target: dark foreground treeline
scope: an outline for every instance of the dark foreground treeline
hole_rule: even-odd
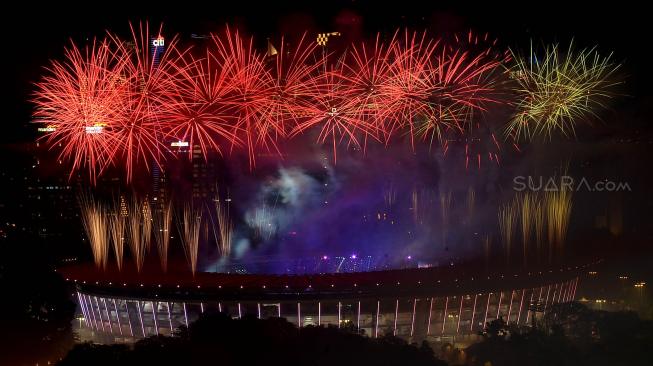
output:
[[[534,327],[519,329],[500,320],[489,323],[483,335],[483,340],[467,348],[463,357],[452,350],[446,359],[464,359],[465,363],[471,365],[484,365],[489,361],[493,365],[519,366],[528,365],[588,365],[596,366],[635,365],[653,365],[653,322],[649,320],[641,320],[635,312],[611,312],[591,310],[579,303],[555,304]]]
[[[262,320],[252,317],[233,319],[226,315],[219,313],[205,315],[185,329],[180,330],[174,337],[156,336],[139,341],[131,348],[124,345],[104,345],[82,344],[75,347],[59,365],[63,366],[76,365],[114,366],[119,365],[225,365],[356,365],[447,365],[442,361],[436,359],[431,348],[425,345],[417,347],[391,336],[375,339],[355,334],[352,330],[309,326],[301,329],[281,318],[273,318]]]
[[[578,303],[556,305],[533,327],[517,328],[500,320],[488,324],[481,341],[461,351],[444,344],[437,354],[447,362],[439,360],[428,345],[409,345],[405,341],[389,335],[376,339],[357,334],[352,328],[310,327],[298,329],[284,319],[274,318],[263,320],[253,318],[233,319],[223,314],[208,314],[172,337],[157,336],[141,340],[131,347],[124,345],[99,345],[85,344],[77,345],[59,365],[181,365],[185,366],[214,364],[225,365],[444,365],[521,365],[650,365],[653,359],[650,349],[653,344],[653,322],[640,319],[635,313],[593,311]]]

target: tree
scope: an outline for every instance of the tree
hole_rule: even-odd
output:
[[[252,317],[234,319],[224,314],[205,314],[187,328],[183,328],[172,337],[159,336],[147,338],[136,343],[132,349],[120,347],[80,345],[74,348],[60,364],[66,366],[96,364],[94,360],[99,357],[123,364],[167,364],[204,365],[209,361],[225,365],[274,364],[295,365],[362,365],[369,364],[388,365],[445,366],[445,363],[435,358],[432,350],[425,343],[420,347],[408,344],[399,338],[388,336],[375,339],[359,335],[350,329],[338,329],[337,327],[309,326],[299,329],[284,319],[272,318],[263,320]]]

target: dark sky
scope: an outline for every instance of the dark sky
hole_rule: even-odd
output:
[[[569,2],[557,4],[552,2],[523,2],[510,6],[480,6],[465,2],[454,6],[435,1],[326,1],[292,2],[273,1],[262,5],[252,1],[234,2],[241,5],[226,5],[222,1],[210,6],[187,0],[174,6],[153,3],[149,6],[136,6],[126,3],[89,2],[85,5],[64,6],[25,4],[6,12],[2,21],[4,86],[7,94],[3,100],[5,113],[3,133],[0,141],[11,142],[28,137],[26,125],[32,107],[26,102],[32,89],[31,84],[37,79],[50,58],[59,57],[69,40],[83,41],[87,37],[102,36],[107,28],[120,34],[128,31],[128,21],[148,20],[152,23],[164,22],[167,31],[180,33],[183,38],[193,33],[205,33],[222,28],[226,23],[235,24],[260,40],[281,33],[330,31],[341,29],[367,37],[377,32],[391,32],[398,28],[407,27],[418,30],[427,29],[434,34],[471,29],[478,33],[489,32],[505,46],[527,47],[531,38],[537,43],[557,41],[565,44],[573,38],[576,43],[583,46],[598,45],[602,53],[614,52],[614,59],[622,62],[627,79],[625,103],[642,103],[649,94],[653,79],[650,72],[650,12],[643,8],[619,2],[619,7],[599,5],[574,6]]]

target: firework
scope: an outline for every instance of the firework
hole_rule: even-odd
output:
[[[475,165],[480,170],[482,161],[488,161],[495,165],[499,165],[501,152],[504,142],[497,138],[497,132],[503,127],[492,123],[493,119],[486,118],[485,113],[489,105],[505,104],[505,74],[500,66],[506,64],[510,59],[510,54],[496,47],[497,40],[490,38],[488,34],[480,35],[475,34],[470,31],[464,36],[455,35],[454,47],[446,46],[449,55],[457,57],[462,63],[461,67],[470,67],[454,79],[459,81],[451,86],[451,99],[448,103],[453,106],[451,116],[455,123],[444,129],[444,139],[443,154],[446,155],[452,146],[458,146],[464,150],[465,169]],[[511,140],[511,136],[506,136]]]
[[[412,202],[411,208],[413,213],[413,217],[416,224],[420,223],[419,210],[420,212],[419,201],[419,196],[418,192],[416,188],[413,188],[413,190],[411,196],[411,204]]]
[[[544,239],[544,235],[546,220],[544,205],[539,196],[538,196],[535,202],[535,206],[533,210],[533,222],[536,246],[537,257],[539,261],[542,252],[542,244]]]
[[[254,233],[253,233],[256,238],[263,238],[267,240],[273,237],[276,233],[277,227],[274,223],[274,218],[272,213],[268,206],[264,205],[255,209],[253,214],[246,218],[247,222],[250,227],[254,229]]]
[[[490,52],[490,48],[475,51],[471,48],[465,49],[459,45],[455,47],[443,45],[433,59],[431,88],[429,99],[432,112],[421,124],[417,131],[422,138],[431,142],[441,138],[442,133],[466,135],[472,128],[475,115],[486,110],[486,104],[498,102],[495,82],[496,72],[503,60]],[[469,32],[470,44],[473,39]]]
[[[342,81],[341,75],[343,66],[341,64],[322,74],[321,81],[317,81],[316,94],[301,104],[302,112],[307,117],[294,127],[289,135],[296,136],[314,128],[319,130],[317,141],[320,144],[330,143],[333,151],[334,163],[337,163],[337,148],[343,141],[347,142],[345,146],[360,150],[364,149],[368,136],[377,137],[378,128],[367,120],[361,120],[358,108],[357,100],[347,98],[347,85]]]
[[[291,47],[283,37],[280,41],[280,51],[273,55],[268,55],[268,60],[273,57],[273,61],[267,61],[274,66],[270,70],[272,78],[272,91],[269,104],[265,113],[271,118],[271,125],[278,127],[279,137],[287,136],[289,132],[288,128],[301,122],[306,116],[305,112],[301,107],[307,100],[315,96],[323,80],[322,74],[326,65],[326,57],[316,57],[316,50],[317,44],[309,42],[305,33],[295,46]]]
[[[476,197],[475,190],[473,187],[469,187],[467,193],[466,206],[467,204],[467,216],[470,223],[473,220],[475,207],[476,203]]]
[[[144,218],[143,215],[143,204],[135,197],[131,199],[127,221],[128,223],[128,230],[130,239],[129,246],[138,272],[140,272],[143,266],[146,249],[144,236],[143,223]]]
[[[111,236],[111,241],[113,245],[114,252],[116,259],[116,263],[119,271],[121,270],[123,265],[125,233],[125,217],[121,215],[119,211],[115,211],[110,214],[109,220],[109,228]]]
[[[256,149],[260,147],[270,150],[278,151],[277,138],[285,136],[285,129],[279,124],[280,120],[268,113],[268,107],[272,102],[271,98],[273,91],[273,78],[265,63],[265,56],[256,51],[253,46],[253,39],[246,40],[237,32],[232,32],[228,27],[223,36],[211,35],[216,50],[212,56],[216,59],[228,81],[230,94],[226,101],[229,111],[234,117],[234,128],[243,134],[243,140],[249,159],[250,168],[254,168],[256,161]]]
[[[572,207],[572,192],[567,189],[563,188],[553,192],[547,192],[545,196],[545,206],[547,222],[549,245],[549,261],[553,260],[554,251],[559,255],[563,254],[565,241]]]
[[[431,75],[434,70],[433,61],[436,49],[440,41],[430,39],[425,32],[421,34],[405,32],[393,45],[393,55],[394,59],[389,70],[391,80],[388,87],[388,93],[393,96],[393,102],[387,106],[389,113],[388,135],[399,130],[407,130],[412,146],[414,146],[417,125],[431,123],[434,127],[438,127],[437,109],[432,108],[429,98],[434,88],[433,84],[434,80]],[[439,133],[439,128],[431,129]]]
[[[187,261],[188,261],[193,276],[196,272],[199,246],[200,232],[202,217],[201,211],[195,210],[191,205],[185,205],[180,218],[178,221],[179,230],[182,235],[182,242]]]
[[[113,163],[117,148],[120,144],[114,128],[120,124],[121,113],[127,89],[126,83],[122,75],[126,72],[127,60],[120,56],[110,41],[96,41],[81,50],[73,43],[65,52],[65,62],[53,61],[48,70],[49,75],[45,76],[36,86],[36,95],[34,101],[36,108],[34,114],[37,121],[54,126],[54,130],[46,138],[50,146],[60,146],[59,159],[72,161],[71,176],[75,170],[85,167],[91,180]]]
[[[388,183],[384,190],[383,195],[384,202],[389,211],[390,211],[396,202],[397,198],[397,191],[392,182]]]
[[[510,253],[511,255],[513,237],[517,219],[517,211],[512,203],[501,206],[498,215],[499,223],[499,227],[504,245],[506,250],[506,260],[509,265],[510,263]]]
[[[464,144],[466,165],[480,165],[485,158],[498,164],[502,144],[496,136],[498,128],[482,117],[488,106],[501,102],[507,86],[499,67],[510,60],[511,55],[496,48],[496,40],[470,33],[454,42],[444,42],[416,32],[396,32],[387,40],[378,34],[374,42],[352,44],[343,55],[320,54],[304,35],[294,47],[280,39],[280,52],[261,53],[255,49],[253,40],[227,28],[225,32],[213,35],[206,49],[193,54],[174,37],[163,39],[162,27],[152,32],[147,23],[131,27],[131,39],[126,41],[113,34],[84,48],[73,45],[67,49],[63,62],[54,61],[35,89],[35,121],[52,127],[45,140],[58,149],[61,160],[72,161],[70,175],[85,168],[91,181],[112,166],[124,167],[127,183],[138,168],[162,167],[170,155],[169,142],[188,143],[188,159],[197,150],[208,160],[211,150],[223,155],[237,150],[246,152],[251,170],[256,166],[256,154],[262,149],[280,154],[280,142],[302,134],[315,134],[317,143],[331,145],[335,162],[339,145],[365,152],[368,143],[378,141],[387,145],[396,137],[407,136],[413,149],[417,140],[443,143],[443,155],[454,142]],[[609,81],[617,68],[608,57],[602,57],[593,49],[576,52],[570,47],[564,55],[555,44],[545,49],[542,60],[532,50],[527,60],[515,56],[515,66],[508,69],[518,97],[515,114],[507,129],[508,144],[519,147],[511,140],[559,130],[566,134],[573,133],[574,123],[603,105],[615,82]]]
[[[535,218],[537,214],[536,210],[537,205],[536,200],[533,194],[527,192],[517,196],[515,201],[520,216],[523,251],[523,262],[525,267],[527,264],[528,248],[532,234]]]
[[[356,102],[351,114],[354,121],[362,121],[376,127],[381,134],[384,141],[388,143],[391,136],[396,128],[397,124],[391,117],[392,109],[387,107],[393,104],[397,95],[392,89],[393,74],[391,69],[397,38],[397,34],[386,44],[380,41],[380,34],[377,34],[376,40],[373,45],[363,43],[353,46],[347,55],[347,59],[342,70],[341,78],[347,86],[343,91],[346,99],[355,100]]]
[[[152,215],[151,208],[146,197],[143,201],[141,209],[142,213],[142,234],[143,246],[147,252],[149,251],[151,246],[153,221]]]
[[[220,251],[221,257],[229,257],[231,250],[232,235],[233,229],[233,223],[230,214],[230,204],[229,206],[230,199],[225,200],[223,203],[218,197],[215,201],[217,219],[217,223],[219,236],[218,244]]]
[[[490,235],[486,235],[483,241],[483,248],[485,259],[485,261],[486,271],[489,267],[490,257],[491,243],[491,239]]]
[[[180,141],[187,142],[190,147],[198,146],[206,160],[210,151],[214,150],[220,154],[224,153],[222,143],[232,146],[239,146],[241,142],[234,127],[234,122],[229,110],[228,101],[230,87],[224,69],[220,67],[208,50],[206,56],[196,59],[189,55],[173,66],[177,68],[178,79],[176,87],[169,93],[162,94],[159,99],[161,107],[160,119],[161,127],[166,139],[173,141]],[[192,159],[193,149],[188,149],[188,158]]]
[[[162,107],[161,98],[175,91],[182,71],[179,65],[183,64],[183,58],[187,50],[177,50],[177,37],[165,41],[165,46],[152,43],[154,39],[163,40],[162,26],[155,32],[150,33],[149,25],[145,23],[136,28],[130,24],[132,40],[128,43],[113,35],[109,36],[118,49],[118,53],[127,60],[125,75],[128,88],[124,95],[123,102],[122,115],[119,120],[118,137],[120,144],[119,158],[125,165],[127,181],[131,180],[135,166],[142,164],[148,169],[153,164],[161,167],[165,157],[162,153],[164,147],[163,134],[160,121],[160,114]]]
[[[446,195],[441,195],[440,200],[440,209],[442,224],[442,235],[443,245],[447,244],[446,243],[446,239],[448,230],[450,223],[450,218],[449,214],[451,209],[452,199],[452,194],[450,190]]]
[[[107,217],[104,207],[92,198],[82,195],[80,198],[80,204],[82,211],[82,217],[83,225],[90,243],[95,264],[96,267],[106,270],[108,260],[109,246],[109,238],[107,226]]]
[[[545,47],[542,54],[537,53],[531,46],[530,54],[526,57],[515,56],[515,63],[510,72],[517,85],[516,91],[518,99],[515,114],[508,126],[507,132],[516,136],[530,139],[538,135],[544,135],[549,139],[555,131],[565,135],[574,135],[577,122],[595,114],[595,110],[604,107],[605,100],[613,95],[612,89],[617,83],[611,79],[619,66],[611,62],[611,55],[604,57],[594,48],[575,51],[571,42],[569,48],[563,53],[557,44]]]
[[[158,210],[154,216],[153,224],[154,228],[154,238],[157,246],[161,267],[164,272],[167,272],[168,266],[168,254],[171,231],[172,215],[173,211],[172,208],[172,204],[169,202],[163,205],[161,209]]]

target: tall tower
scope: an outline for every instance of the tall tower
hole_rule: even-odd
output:
[[[157,164],[153,161],[152,168],[152,189],[151,202],[150,202],[153,212],[157,212],[164,207],[164,205],[167,199],[166,190],[166,178],[165,174]],[[150,59],[153,68],[158,68],[160,63],[161,58],[165,50],[165,38],[159,34],[155,37],[151,37],[149,41]],[[157,139],[163,138],[160,134],[157,134]]]

